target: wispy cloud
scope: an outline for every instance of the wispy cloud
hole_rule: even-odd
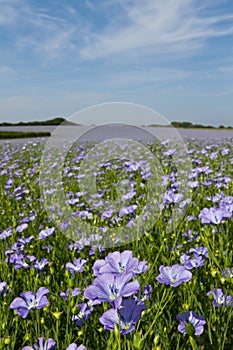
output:
[[[218,93],[217,96],[218,97],[224,96],[231,95],[233,94],[233,89],[231,90],[229,90]]]
[[[233,65],[224,65],[226,66],[222,66],[218,68],[218,71],[224,73],[233,73]]]
[[[48,34],[40,37],[40,39],[33,36],[22,37],[18,39],[16,44],[18,48],[24,49],[29,48],[33,49],[39,56],[41,58],[47,58],[44,60],[48,60],[59,57],[64,51],[72,48],[72,36],[74,32],[74,28],[69,28],[65,29],[59,29]]]
[[[104,29],[102,32],[91,32],[89,36],[89,44],[81,49],[80,54],[83,58],[87,58],[91,59],[135,51],[141,55],[151,54],[158,55],[171,52],[187,52],[201,48],[204,44],[205,39],[216,36],[223,36],[233,34],[233,15],[217,15],[210,17],[204,16],[201,11],[196,8],[196,1],[190,0],[168,0],[162,1],[146,0],[142,2],[141,0],[117,0],[124,13],[122,20],[114,18]]]
[[[215,12],[211,15],[206,15],[206,8],[213,6],[213,1],[207,1],[203,4],[198,0],[165,0],[161,1],[149,0],[103,0],[97,5],[94,1],[85,0],[82,5],[78,4],[74,5],[62,3],[60,7],[54,13],[53,8],[41,4],[35,9],[30,1],[17,2],[20,0],[1,0],[0,25],[15,25],[16,22],[21,23],[29,29],[27,34],[16,34],[16,48],[30,48],[45,59],[54,59],[62,54],[64,58],[72,53],[76,57],[83,60],[105,58],[124,55],[131,57],[153,57],[174,58],[178,55],[188,55],[197,53],[205,44],[207,38],[233,35],[233,14],[223,14]]]
[[[15,4],[18,1],[11,1],[1,0],[0,3],[0,26],[5,25],[3,26],[7,25],[8,26],[15,22],[18,17],[18,12],[16,7]]]

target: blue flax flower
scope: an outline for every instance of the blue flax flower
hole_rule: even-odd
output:
[[[230,217],[231,216],[230,213],[221,208],[213,208],[207,209],[209,208],[205,208],[200,212],[199,217],[202,221],[202,224],[221,224],[223,220]]]
[[[38,338],[39,341],[39,345],[35,344],[33,344],[33,347],[29,346],[23,347],[22,350],[51,350],[55,348],[56,343],[53,339],[49,338],[48,340],[44,341],[44,337],[43,336]]]
[[[116,274],[129,273],[136,269],[139,263],[138,259],[132,257],[132,251],[126,250],[121,253],[117,251],[109,254],[108,255],[105,259],[106,260],[98,260],[94,263],[93,268],[94,274],[96,275],[100,275],[104,273],[111,273]]]
[[[147,266],[147,261],[143,261],[139,262],[137,258],[132,257],[132,251],[128,250],[124,250],[126,251],[120,252],[117,251],[109,254],[108,255],[105,259],[106,260],[101,259],[96,261],[93,266],[94,275],[97,276],[106,273],[119,274],[128,273],[132,273],[135,275],[147,271],[148,267]]]
[[[86,350],[86,347],[83,345],[78,346],[74,343],[73,343],[69,345],[67,349],[66,347],[66,350]]]
[[[54,233],[55,229],[53,226],[52,228],[48,228],[41,231],[40,231],[38,236],[40,240],[42,240],[50,236]]]
[[[193,333],[198,336],[202,334],[204,330],[204,328],[203,326],[206,322],[205,318],[202,316],[200,316],[196,313],[192,311],[189,311],[184,313],[176,315],[177,320],[181,322],[180,323],[178,327],[179,332],[184,334],[188,333],[190,336],[190,325],[191,327],[191,333]]]
[[[80,309],[79,313],[77,315],[73,315],[71,318],[71,320],[75,322],[76,326],[77,326],[81,327],[84,321],[85,321],[89,319],[91,314],[91,310],[89,308],[87,303],[82,303],[77,305]]]
[[[5,281],[1,282],[0,283],[0,294],[2,294],[4,298],[5,296],[6,298],[6,296],[8,292],[11,293],[12,291],[9,287]]]
[[[132,272],[128,274],[115,275],[107,273],[96,277],[92,285],[90,285],[85,289],[84,294],[85,298],[93,300],[97,299],[102,302],[106,301],[110,303],[114,308],[118,308],[122,301],[122,297],[127,297],[135,293],[139,290],[140,286],[137,280],[131,281],[133,282],[128,283],[133,276]]]
[[[213,304],[216,308],[217,307],[224,305],[231,306],[233,305],[232,298],[230,294],[224,294],[223,290],[219,288],[214,288],[213,290],[208,292],[206,295],[209,297],[211,294],[213,297]]]
[[[171,286],[175,287],[185,282],[191,281],[192,277],[192,273],[185,268],[185,267],[178,264],[174,264],[176,265],[166,267],[162,265],[159,269],[160,273],[157,277],[156,280],[161,283],[170,285]]]
[[[197,268],[204,265],[204,258],[203,260],[202,256],[196,256],[195,258],[191,259],[192,258],[188,255],[184,253],[183,253],[180,258],[181,263],[183,264],[186,269],[190,270],[194,268]]]
[[[79,272],[83,272],[83,267],[87,262],[87,260],[79,258],[73,261],[73,263],[68,262],[66,265],[66,268],[71,272],[69,273]]]
[[[39,309],[43,308],[49,304],[48,300],[46,296],[49,292],[49,290],[44,287],[40,287],[36,293],[29,291],[20,293],[20,297],[16,297],[10,305],[10,309],[17,309],[17,313],[23,318],[26,318],[31,310],[34,309]]]
[[[120,334],[124,335],[134,330],[135,329],[135,325],[139,320],[141,316],[142,310],[143,312],[146,308],[143,302],[139,302],[138,305],[135,300],[131,299],[126,299],[122,301],[122,304],[119,310],[115,309],[111,309],[105,312],[104,313],[99,319],[101,323],[104,327],[104,329],[113,331],[114,329],[114,324],[115,324],[120,327]]]
[[[228,278],[233,278],[233,267],[229,268],[229,267],[225,268],[224,268],[221,273],[221,276],[224,276]]]
[[[68,289],[67,288],[66,292],[60,292],[60,296],[65,300],[63,301],[68,301],[69,293],[70,295],[70,290]],[[79,295],[80,293],[80,289],[76,287],[76,289],[75,287],[72,291],[71,289],[71,297],[75,297]]]

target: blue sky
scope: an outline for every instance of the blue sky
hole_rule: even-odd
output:
[[[75,0],[0,0],[0,121],[11,121],[44,120],[60,116],[68,117],[83,108],[96,104],[114,101],[122,101],[139,104],[155,109],[170,121],[182,120],[205,124],[233,126],[233,0],[211,0]]]

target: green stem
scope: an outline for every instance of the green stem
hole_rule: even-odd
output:
[[[195,339],[191,336],[189,336],[189,340],[193,350],[198,350],[198,349]]]

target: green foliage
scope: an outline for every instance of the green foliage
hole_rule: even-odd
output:
[[[48,137],[52,134],[49,132],[42,132],[44,131],[39,132],[35,132],[29,131],[25,132],[17,131],[0,131],[0,139],[9,139],[22,138],[26,138],[43,137]]]
[[[38,180],[40,159],[43,148],[42,144],[36,147],[28,146],[20,151],[12,145],[8,148],[0,146],[1,159],[5,160],[0,177],[0,227],[1,231],[13,226],[13,235],[0,241],[0,281],[6,281],[13,292],[8,293],[5,298],[0,293],[0,349],[13,350],[21,350],[23,346],[30,346],[37,341],[38,337],[43,335],[45,339],[52,338],[57,342],[55,350],[65,350],[70,343],[84,344],[88,350],[145,350],[190,350],[194,349],[205,350],[231,350],[233,346],[232,321],[232,307],[214,307],[211,300],[206,297],[206,293],[213,288],[221,288],[232,294],[233,278],[221,277],[222,268],[233,266],[232,240],[233,224],[232,219],[227,220],[220,225],[202,225],[199,219],[191,221],[186,220],[188,215],[198,216],[202,208],[211,206],[206,197],[224,192],[227,197],[233,193],[233,182],[227,183],[225,187],[216,188],[214,182],[209,186],[200,185],[207,179],[216,179],[221,168],[222,176],[228,175],[233,176],[232,159],[233,145],[228,142],[221,144],[230,149],[230,153],[222,156],[221,149],[213,148],[202,154],[201,149],[206,146],[200,142],[189,141],[186,146],[190,149],[194,149],[203,167],[208,163],[212,171],[208,174],[200,174],[198,179],[200,187],[194,191],[191,203],[185,217],[171,234],[166,234],[164,218],[169,215],[169,209],[165,209],[156,225],[139,240],[117,248],[108,248],[101,257],[97,249],[95,256],[89,256],[89,250],[87,246],[79,253],[73,249],[67,249],[67,245],[72,242],[58,228],[52,236],[42,240],[37,239],[41,228],[52,227],[52,223],[40,200],[41,196]],[[99,321],[99,317],[110,307],[106,304],[96,306],[89,320],[78,328],[71,320],[71,316],[78,313],[77,304],[84,302],[84,297],[80,295],[65,302],[58,294],[68,288],[78,287],[82,290],[94,281],[92,267],[95,261],[116,250],[122,251],[126,249],[132,250],[134,257],[148,261],[149,271],[137,277],[141,285],[151,284],[153,289],[151,299],[146,302],[147,309],[143,313],[141,319],[135,327],[135,331],[124,336],[120,336],[117,326],[114,332],[104,330]],[[161,265],[170,266],[178,262],[182,253],[196,246],[207,246],[209,255],[203,267],[192,270],[193,276],[192,280],[175,288],[158,283],[156,279]],[[28,237],[32,235],[36,238],[25,247],[25,253],[41,260],[44,256],[51,262],[40,275],[34,269],[23,269],[15,270],[13,265],[5,263],[5,250],[10,248],[21,235]],[[32,311],[26,319],[21,318],[9,308],[11,302],[24,291],[34,291],[43,286],[50,290],[48,297],[50,303],[46,308]],[[205,317],[207,322],[202,335],[195,337],[180,334],[177,329],[179,323],[176,319],[177,314],[192,310]],[[89,259],[83,273],[70,274],[65,267],[66,263],[78,258]],[[77,182],[74,176],[70,177],[64,175],[64,192],[78,191]],[[30,217],[34,211],[37,217],[28,223],[28,227],[22,234],[15,231],[21,218]],[[198,240],[188,242],[183,235],[189,229],[199,234]],[[114,172],[106,172],[98,186],[104,186],[104,179],[110,188]],[[25,187],[25,195],[17,201],[13,191],[23,183]],[[66,159],[66,166],[78,165],[71,157]],[[209,155],[214,149],[219,155],[210,161]],[[6,183],[9,179],[13,179],[12,187],[7,189]],[[157,157],[162,160],[162,150],[156,149]],[[165,170],[168,175],[172,172],[168,163]],[[53,247],[52,251],[43,249],[49,245]]]

